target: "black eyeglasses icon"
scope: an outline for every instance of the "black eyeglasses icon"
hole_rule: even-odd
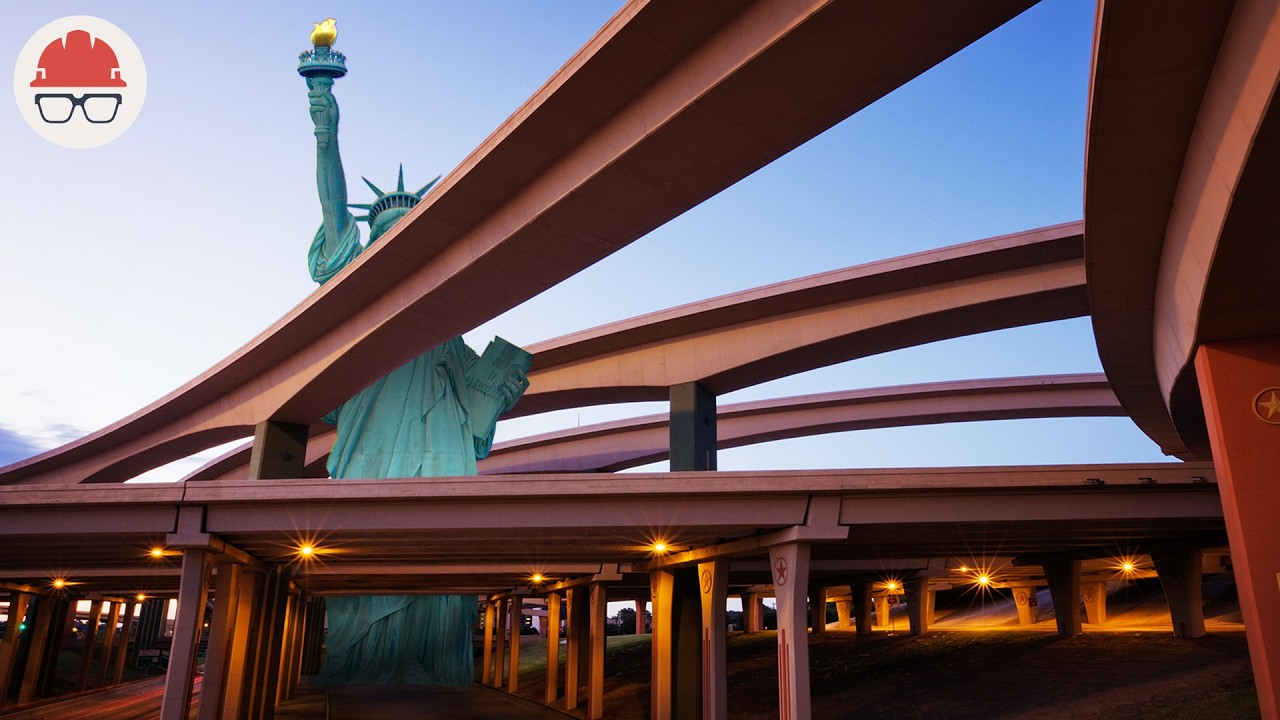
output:
[[[36,94],[35,100],[43,121],[52,124],[61,124],[70,121],[76,107],[80,107],[85,118],[90,123],[103,124],[112,122],[115,118],[122,100],[121,94],[94,94],[90,93],[77,97],[71,94]]]

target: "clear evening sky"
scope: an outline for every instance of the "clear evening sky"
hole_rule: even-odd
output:
[[[341,107],[340,140],[353,203],[369,201],[360,175],[387,189],[402,162],[412,188],[451,170],[569,58],[618,9],[617,1],[585,0],[441,2],[291,2],[219,4],[197,11],[188,2],[6,2],[0,9],[0,48],[10,71],[30,34],[63,15],[94,14],[130,34],[148,66],[145,109],[124,137],[98,149],[70,150],[51,145],[29,130],[10,99],[0,117],[0,199],[4,203],[3,260],[0,264],[0,466],[71,440],[141,409],[232,353],[313,291],[304,256],[320,216],[314,181],[314,143],[304,81],[294,71],[314,21],[334,15],[350,71],[334,88]],[[1081,218],[1084,142],[1093,2],[1046,0],[894,93],[613,256],[466,336],[477,350],[495,333],[522,345],[691,301],[828,270]],[[1127,418],[987,422],[845,433],[721,451],[720,469],[762,469],[1167,461]],[[942,380],[1100,371],[1088,318],[962,338],[843,364],[723,396],[721,402]],[[499,438],[665,410],[662,403],[569,411],[504,423]]]

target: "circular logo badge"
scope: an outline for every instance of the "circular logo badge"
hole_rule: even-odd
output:
[[[69,16],[54,21],[41,28],[30,37],[19,54],[14,73],[14,94],[20,113],[38,135],[60,146],[79,149],[96,147],[115,140],[129,128],[139,115],[145,99],[147,80],[145,67],[139,50],[126,33],[112,23],[92,16]]]
[[[1280,424],[1280,388],[1272,387],[1264,390],[1257,395],[1254,402],[1254,410],[1258,417],[1269,424]]]

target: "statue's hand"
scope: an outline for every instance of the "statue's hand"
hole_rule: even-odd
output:
[[[505,402],[504,405],[507,410],[511,409],[523,394],[530,384],[523,369],[515,368],[505,381],[500,389]]]
[[[339,117],[338,104],[332,93],[333,79],[324,77],[306,79],[309,87],[308,97],[310,104],[310,112],[315,128],[315,134],[321,147],[325,147],[332,138],[336,136]]]

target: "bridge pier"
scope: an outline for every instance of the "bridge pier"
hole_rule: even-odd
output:
[[[808,585],[810,548],[808,543],[795,542],[770,547],[770,562],[773,573],[777,605],[778,637],[779,712],[782,718],[789,720],[808,720],[811,716],[810,678],[806,598],[805,591]]]
[[[933,621],[934,613],[934,592],[930,590],[928,578],[911,578],[904,583],[910,630],[910,635],[917,636],[926,633]]]
[[[1080,607],[1081,564],[1079,560],[1061,558],[1045,559],[1042,564],[1052,598],[1059,637],[1067,638],[1082,634],[1082,621]]]
[[[1017,611],[1020,625],[1027,626],[1034,624],[1038,621],[1037,612],[1038,605],[1037,590],[1036,586],[1026,585],[1012,587],[1014,604]]]
[[[1206,634],[1203,610],[1202,587],[1202,573],[1203,553],[1199,548],[1177,547],[1154,548],[1150,554],[1169,607],[1174,637],[1186,639],[1200,638]]]
[[[1081,595],[1085,612],[1085,622],[1092,625],[1100,625],[1106,623],[1107,583],[1099,581],[1093,581],[1082,584]]]
[[[1276,534],[1276,508],[1280,506],[1280,483],[1276,482],[1274,469],[1280,465],[1280,415],[1276,415],[1276,386],[1280,386],[1280,337],[1272,336],[1252,340],[1201,345],[1194,360],[1215,465],[1236,580],[1262,716],[1270,718],[1280,717],[1280,534]]]

